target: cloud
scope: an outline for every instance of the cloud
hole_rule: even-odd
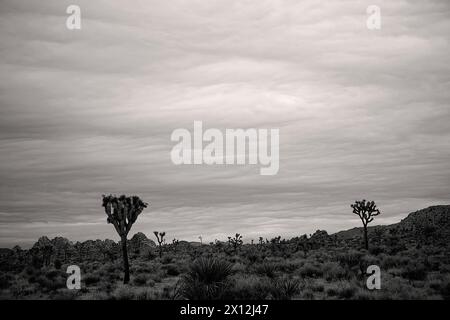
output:
[[[358,225],[349,209],[349,203],[360,198],[375,199],[384,213],[377,218],[378,223],[394,223],[409,212],[434,204],[447,203],[450,189],[450,119],[449,56],[450,6],[447,1],[380,1],[382,28],[376,32],[366,29],[366,11],[369,1],[328,2],[320,5],[315,1],[142,1],[78,1],[82,14],[82,30],[70,31],[65,26],[67,1],[8,1],[0,3],[1,56],[0,80],[0,246],[29,245],[42,234],[65,236],[74,240],[117,237],[106,221],[99,202],[103,193],[138,194],[151,204],[131,232],[164,230],[172,237],[196,240],[200,233],[207,242],[237,232],[243,233],[246,238],[281,235],[287,237],[322,229],[332,232]],[[193,120],[202,120],[205,127],[226,128],[280,128],[280,170],[277,176],[260,176],[256,166],[175,166],[170,162],[171,132],[179,127],[192,130]]]

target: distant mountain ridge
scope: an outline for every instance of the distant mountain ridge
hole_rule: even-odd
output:
[[[368,231],[370,237],[374,236],[377,232],[381,234],[385,232],[398,232],[409,237],[420,238],[432,235],[450,240],[450,205],[436,205],[410,213],[407,217],[397,223],[389,225],[385,225],[369,226]],[[101,240],[90,240],[74,243],[63,237],[56,237],[50,240],[47,236],[42,236],[28,251],[32,252],[34,251],[47,252],[54,259],[66,260],[68,256],[76,256],[83,259],[93,259],[97,257],[102,256],[106,258],[112,254],[120,254],[120,243],[109,239]],[[147,250],[156,248],[155,242],[147,237],[144,233],[138,231],[128,242],[129,252],[133,254],[141,254]],[[327,238],[332,237],[340,241],[355,239],[360,239],[362,232],[362,227],[356,227],[351,229],[338,232],[329,236],[325,231],[317,231],[312,238],[321,242],[326,242]],[[22,250],[17,246],[12,249],[0,248],[0,255],[7,255],[15,251]],[[195,246],[201,246],[199,242],[190,242],[181,240],[178,245],[183,246],[188,245]]]
[[[450,205],[435,205],[437,206],[432,206],[410,213],[408,216],[397,223],[389,225],[381,225],[369,226],[368,229],[369,236],[373,234],[377,229],[382,231],[393,230],[400,230],[404,232],[410,233],[411,236],[419,236],[423,233],[435,233],[450,239]],[[349,239],[360,236],[362,232],[362,227],[356,227],[344,231],[340,231],[334,234],[338,239],[342,240]]]

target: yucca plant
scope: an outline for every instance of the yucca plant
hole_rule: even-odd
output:
[[[199,258],[191,265],[188,271],[183,278],[182,292],[184,297],[191,300],[214,300],[222,298],[229,284],[228,278],[232,273],[232,266],[230,263],[213,258]]]
[[[274,263],[270,262],[264,262],[260,264],[254,266],[255,273],[259,275],[266,276],[269,278],[275,278],[278,270],[278,266]]]
[[[273,299],[278,300],[289,300],[293,298],[293,296],[294,296],[300,292],[300,281],[297,279],[290,279],[286,277],[282,277],[284,278],[278,279],[273,281],[273,286],[271,292]]]

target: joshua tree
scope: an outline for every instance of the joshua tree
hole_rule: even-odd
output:
[[[281,240],[281,236],[277,236],[279,237],[275,237],[270,240],[271,243],[274,244],[280,244]]]
[[[179,240],[175,238],[172,240],[172,247],[173,251],[176,251],[177,247],[179,244]]]
[[[263,246],[262,245],[264,244],[264,240],[263,237],[260,236],[259,239],[259,245]]]
[[[352,210],[353,208],[353,213],[358,215],[363,223],[365,248],[367,251],[369,247],[368,243],[367,226],[370,222],[372,222],[374,218],[372,217],[379,215],[380,213],[379,209],[377,209],[377,207],[374,201],[367,201],[363,199],[362,201],[355,201],[355,203],[351,205]]]
[[[164,242],[164,236],[167,234],[164,232],[160,232],[158,235],[158,231],[154,231],[154,233],[157,239],[159,247],[159,253],[160,259],[162,256],[162,245]]]
[[[238,233],[236,233],[234,237],[228,237],[229,242],[233,247],[235,252],[236,252],[239,246],[242,245],[243,241],[242,240],[242,236]]]
[[[130,278],[129,269],[129,264],[127,248],[127,236],[132,226],[139,215],[148,205],[148,204],[144,202],[137,196],[129,196],[122,195],[118,197],[111,195],[107,196],[103,195],[103,201],[102,205],[105,209],[105,213],[107,214],[107,222],[113,224],[116,232],[120,235],[123,254],[124,272],[124,284],[128,283]]]

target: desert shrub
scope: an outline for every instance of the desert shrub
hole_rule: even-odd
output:
[[[47,272],[46,273],[45,275],[48,279],[53,280],[59,275],[61,275],[61,272],[57,270],[51,270]]]
[[[344,299],[349,299],[353,297],[357,291],[358,289],[356,286],[351,283],[347,281],[339,281],[339,282],[332,284],[326,291],[326,292],[329,296],[336,296],[337,298]]]
[[[54,268],[58,270],[60,270],[62,266],[62,262],[58,259],[57,258],[54,262]]]
[[[177,276],[181,273],[180,272],[177,265],[173,263],[169,263],[171,264],[164,265],[163,268],[166,271],[167,275],[172,276]]]
[[[286,277],[284,277],[279,279],[273,280],[273,285],[271,291],[271,292],[273,299],[278,300],[288,300],[292,299],[292,297],[298,294],[300,290],[300,281],[297,279],[290,279]]]
[[[384,253],[384,248],[380,246],[371,246],[369,249],[369,253],[373,255],[378,255],[382,253]]]
[[[38,273],[38,270],[37,270],[31,266],[27,266],[24,270],[25,274],[29,276],[37,275],[35,274]]]
[[[99,269],[104,265],[102,264],[101,264],[98,262],[93,262],[90,266],[93,271],[95,271]]]
[[[376,292],[372,292],[367,289],[358,288],[355,292],[353,298],[356,300],[372,300],[376,298]]]
[[[145,300],[162,299],[163,297],[157,292],[153,289],[142,287],[137,288],[127,285],[120,285],[111,293],[111,299],[116,300]]]
[[[423,280],[426,278],[427,274],[426,270],[423,264],[421,263],[416,263],[405,266],[402,273],[402,277],[403,277],[410,280]]]
[[[43,290],[46,290],[51,291],[66,287],[66,281],[65,279],[61,277],[57,277],[50,279],[43,275],[36,277],[36,283],[38,283]]]
[[[51,299],[54,300],[72,300],[76,299],[78,294],[77,290],[62,289],[58,289],[56,293],[51,296]]]
[[[115,300],[134,300],[135,298],[135,293],[132,287],[131,287],[127,285],[119,285],[114,291],[112,294],[112,299]]]
[[[12,279],[12,276],[6,273],[1,273],[0,276],[0,289],[5,289],[9,287]]]
[[[425,260],[424,262],[425,266],[428,270],[437,271],[439,270],[441,265],[441,261],[443,260],[443,257],[438,255],[432,255],[430,256],[425,256]]]
[[[280,272],[287,273],[292,273],[302,265],[303,265],[303,261],[293,260],[295,261],[284,261],[280,262],[277,264],[277,268]]]
[[[350,269],[354,267],[359,265],[360,260],[363,255],[364,254],[360,252],[355,250],[349,250],[348,252],[342,253],[337,255],[337,258],[338,262]]]
[[[395,255],[403,251],[407,250],[407,248],[405,244],[403,243],[397,243],[397,244],[390,246],[388,251],[390,255]]]
[[[115,283],[113,283],[109,281],[102,281],[97,284],[97,288],[96,289],[103,292],[108,293],[112,291],[115,287]],[[92,290],[92,288],[89,289]]]
[[[149,278],[153,281],[158,283],[161,282],[165,275],[165,272],[162,270],[158,270],[158,271],[149,275]]]
[[[158,256],[156,252],[151,248],[146,248],[141,254],[142,257],[147,260],[153,260]]]
[[[84,281],[87,286],[95,284],[99,282],[100,281],[100,277],[98,275],[92,274],[88,274],[88,275],[84,277]]]
[[[253,264],[257,262],[261,261],[261,255],[256,252],[251,252],[246,255],[246,256],[250,264]]]
[[[238,263],[233,264],[232,269],[233,273],[240,273],[238,272],[244,273],[246,269],[246,265],[242,263],[238,262]]]
[[[388,273],[393,276],[397,276],[401,277],[403,272],[403,269],[401,268],[391,268],[387,270]]]
[[[193,263],[183,278],[182,293],[185,298],[193,300],[205,300],[220,299],[229,285],[228,278],[232,272],[232,265],[227,262],[212,258],[200,258]]]
[[[81,295],[79,298],[82,300],[102,300],[113,299],[115,298],[109,295],[105,292],[98,290],[94,290],[96,291],[90,291],[85,294]]]
[[[341,267],[340,263],[334,262],[327,262],[325,263],[324,263],[322,268],[324,277],[327,281],[336,280],[342,279],[346,277],[347,274],[345,269]]]
[[[34,285],[30,285],[26,280],[20,279],[14,283],[10,286],[10,290],[13,297],[16,299],[22,298],[33,294],[36,292],[36,288]]]
[[[443,276],[439,274],[435,274],[428,277],[428,285],[434,292],[436,294],[440,297],[436,299],[442,299],[449,300],[450,298],[450,278],[447,274],[447,276]]]
[[[442,282],[439,289],[439,292],[444,299],[449,300],[450,300],[450,281],[447,280],[447,281]]]
[[[441,264],[439,268],[440,273],[446,274],[450,274],[450,265],[446,264]]]
[[[354,286],[350,283],[345,283],[345,282],[341,285],[343,286],[339,286],[338,291],[338,296],[343,299],[349,299],[353,297],[357,289],[358,288]]]
[[[138,274],[145,273],[143,274],[149,273],[153,273],[159,271],[161,264],[159,263],[141,263],[139,264],[134,264],[131,269],[132,273],[134,274]]]
[[[304,289],[306,290],[302,290],[301,294],[301,298],[304,299],[309,300],[313,300],[314,298],[314,292],[309,289]]]
[[[179,281],[174,284],[167,285],[163,286],[161,294],[161,299],[170,300],[181,299],[182,297],[181,286],[181,282]]]
[[[119,268],[116,264],[110,263],[108,263],[104,265],[102,269],[104,270],[104,272],[109,274],[114,273],[120,272]]]
[[[266,299],[271,293],[271,282],[266,279],[268,278],[262,278],[255,275],[244,276],[240,275],[233,279],[233,284],[227,291],[225,297],[227,299],[231,299],[242,300],[246,299],[251,300],[261,300]]]
[[[312,292],[324,292],[325,287],[322,279],[311,279],[306,282],[303,289],[302,288],[302,292],[306,290],[308,290]]]
[[[103,277],[104,280],[110,282],[114,282],[118,280],[122,280],[122,275],[118,272],[116,273],[109,273],[104,276]]]
[[[175,257],[171,254],[167,254],[165,255],[161,258],[161,262],[164,264],[168,264],[172,263],[175,259]]]
[[[387,269],[395,267],[401,267],[408,264],[412,263],[412,262],[409,258],[397,256],[387,255],[383,255],[381,259],[381,263],[382,269]]]
[[[149,280],[149,276],[146,274],[142,273],[137,275],[133,278],[133,284],[138,285],[136,286],[141,286],[146,285],[148,280]]]
[[[428,299],[428,294],[425,290],[416,288],[411,285],[406,279],[400,278],[389,278],[385,275],[383,282],[382,290],[379,290],[377,298],[384,299],[395,300]]]
[[[278,269],[278,265],[272,262],[264,262],[260,264],[254,266],[254,272],[259,275],[264,276],[266,276],[270,278],[274,278]]]
[[[337,296],[338,292],[337,287],[334,285],[331,286],[326,289],[326,294],[331,297]]]
[[[308,262],[298,269],[298,271],[299,275],[303,277],[309,277],[314,278],[321,277],[323,276],[323,272],[321,268]]]

